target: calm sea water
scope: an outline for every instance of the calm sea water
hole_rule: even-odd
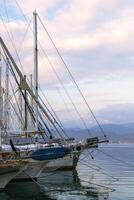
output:
[[[0,192],[0,200],[40,200],[45,199],[52,200],[56,199],[61,200],[87,200],[85,199],[94,200],[134,200],[134,145],[107,145],[100,148],[99,147],[100,151],[95,151],[90,155],[90,152],[86,151],[81,155],[80,160],[77,167],[77,171],[60,171],[48,173],[43,173],[41,178],[38,181],[42,189],[33,182],[24,182],[10,183],[7,187],[5,192]],[[91,159],[91,155],[95,158]],[[111,157],[114,156],[115,160]],[[109,153],[110,157],[107,156]]]

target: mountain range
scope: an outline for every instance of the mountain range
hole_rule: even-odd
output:
[[[130,122],[132,123],[122,124],[102,124],[101,126],[104,132],[107,136],[110,141],[113,142],[134,142],[134,122]],[[92,136],[102,136],[102,132],[100,130],[98,126],[94,126],[89,129],[90,132],[86,131],[88,130],[77,128],[67,129],[66,131],[70,137],[74,137],[78,139],[86,138]]]

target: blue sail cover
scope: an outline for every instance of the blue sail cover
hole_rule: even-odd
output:
[[[66,147],[48,147],[50,148],[45,148],[39,149],[33,152],[31,156],[30,157],[35,160],[49,160],[54,159],[61,158],[70,153],[71,151],[71,149]]]

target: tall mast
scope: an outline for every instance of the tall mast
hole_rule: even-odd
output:
[[[24,122],[23,118],[24,120],[23,116],[23,107],[22,98],[22,94],[20,90],[19,93],[19,101],[20,109],[22,112],[20,112],[21,118],[22,119],[20,123],[20,129],[23,130],[25,125],[24,126],[23,120]]]
[[[33,119],[31,115],[29,115],[30,123],[30,129],[33,130],[34,130],[34,126]],[[30,75],[30,87],[32,91],[33,89],[33,77],[31,73]],[[34,105],[34,103],[32,95],[30,98],[30,104],[33,111]]]
[[[38,106],[44,114],[46,117],[50,122],[56,131],[59,133],[59,131],[52,119],[46,111],[44,107],[43,106],[39,100],[38,102],[34,92],[31,89],[29,85],[26,80],[25,80],[23,75],[22,73],[15,62],[7,47],[1,37],[0,38],[0,43],[2,47],[6,53],[13,66],[13,67],[18,75],[20,79],[20,82],[22,82],[22,86],[26,88],[29,94],[38,105]]]
[[[24,130],[27,131],[27,90],[25,88],[24,93],[25,98],[24,107],[24,111],[25,109],[24,113],[25,117],[24,124]],[[26,82],[26,75],[24,75],[24,78]]]
[[[1,82],[2,82],[1,78],[2,76],[1,75],[2,71],[2,67],[1,52],[1,48],[0,51],[0,151],[2,148],[2,126],[3,120],[2,122],[3,118],[3,102],[2,98],[3,98],[2,90],[2,86]]]
[[[38,46],[37,41],[38,43],[37,39],[38,41],[37,36],[37,15],[36,11],[33,12],[34,24],[33,23],[34,31],[34,82],[35,94],[36,98],[35,107],[35,130],[38,131]]]
[[[5,91],[5,127],[7,131],[9,128],[9,102],[8,104],[9,100],[9,65],[8,61],[9,63],[8,58],[6,58],[6,76]]]

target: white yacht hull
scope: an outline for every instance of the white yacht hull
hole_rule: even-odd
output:
[[[77,165],[79,159],[80,153],[81,152],[72,152],[72,153],[68,155],[63,158],[61,158],[49,161],[49,162],[44,165],[44,171],[53,169],[57,170],[60,169],[65,169],[63,170],[71,169],[75,169]]]
[[[14,178],[26,168],[26,166],[21,166],[23,167],[16,167],[12,168],[10,167],[3,169],[5,168],[1,169],[0,170],[0,190],[3,190],[10,181]]]
[[[16,176],[15,176],[14,180],[17,181],[24,180],[24,181],[32,179],[36,179],[40,177],[42,172],[46,171],[62,169],[66,170],[69,169],[75,169],[79,158],[80,153],[72,152],[72,153],[62,158],[55,159],[51,160],[41,161],[36,161],[32,159],[30,159],[27,165],[27,168],[20,173]]]
[[[19,180],[17,181],[22,180],[35,179],[39,177],[44,168],[45,163],[47,163],[47,161],[36,161],[32,159],[29,159],[27,166],[28,167],[15,177],[14,179],[15,181]]]

